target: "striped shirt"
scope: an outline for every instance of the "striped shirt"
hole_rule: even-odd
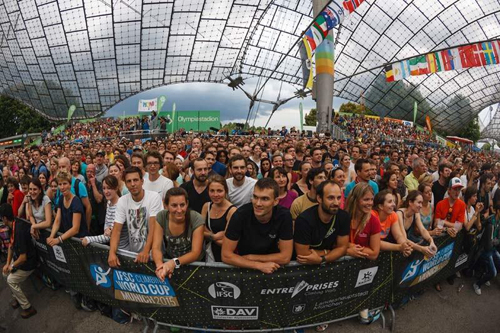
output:
[[[116,209],[117,205],[113,205],[108,200],[105,219],[104,230],[110,228],[112,229],[114,224],[115,216]],[[95,243],[105,244],[109,243],[110,239],[110,237],[103,234],[102,235],[94,236],[89,236],[85,237],[88,241],[90,243],[94,242]]]

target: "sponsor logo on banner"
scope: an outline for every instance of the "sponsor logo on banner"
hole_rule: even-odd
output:
[[[62,247],[58,246],[59,245],[55,245],[52,247],[53,249],[56,260],[61,261],[59,262],[67,263]]]
[[[301,313],[305,310],[306,306],[306,304],[295,304],[297,305],[293,305],[292,312],[292,313],[296,314],[300,314]]]
[[[335,291],[339,284],[339,281],[334,281],[316,284],[310,284],[303,280],[293,287],[289,287],[266,289],[261,289],[261,295],[287,294],[291,294],[291,299],[298,295],[303,291],[305,295],[318,295]]]
[[[315,304],[313,310],[320,310],[327,309],[340,306],[344,304],[345,301],[350,301],[357,298],[361,297],[365,297],[369,294],[368,290],[363,292],[355,293],[350,295],[342,296],[338,297],[334,299],[330,299],[325,301],[317,302]]]
[[[241,293],[240,289],[236,285],[226,282],[217,282],[209,286],[208,291],[211,297],[216,299],[217,298],[227,298],[238,299]]]
[[[374,267],[365,269],[359,271],[357,281],[355,287],[355,288],[366,285],[372,283],[378,270],[378,266]]]
[[[407,266],[402,275],[402,279],[399,284],[404,287],[407,286],[413,286],[429,278],[434,275],[442,269],[448,264],[450,260],[452,255],[455,242],[453,242],[438,251],[435,256],[427,261],[423,260],[416,260],[412,262]]]
[[[215,306],[211,305],[212,317],[213,319],[226,320],[258,320],[259,307],[255,306]]]
[[[468,258],[468,255],[466,253],[462,253],[464,254],[459,255],[455,264],[455,268],[456,268],[462,265],[467,262]]]
[[[110,288],[112,284],[111,277],[108,276],[111,271],[111,267],[106,271],[98,265],[94,264],[92,264],[91,266],[90,264],[90,269],[91,275],[95,282],[96,286],[100,286],[104,288]]]
[[[115,293],[114,295],[116,299],[126,301],[157,305],[167,307],[175,307],[179,305],[175,292],[166,278],[163,282],[156,277],[157,276],[133,273],[119,270],[113,270],[113,278]]]

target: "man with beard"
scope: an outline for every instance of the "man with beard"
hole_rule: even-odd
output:
[[[188,193],[189,205],[191,209],[199,213],[201,213],[203,206],[206,202],[210,202],[210,198],[208,192],[208,180],[207,182],[209,170],[207,161],[202,158],[198,158],[193,161],[193,172],[194,170],[193,178],[191,181],[181,184],[181,186]]]
[[[293,248],[293,226],[291,216],[288,210],[278,205],[279,199],[279,187],[275,180],[268,178],[263,178],[256,182],[255,186],[253,186],[251,202],[238,208],[229,221],[225,234],[222,247],[222,259],[225,263],[239,267],[259,270],[264,273],[269,274],[273,273],[282,265],[288,264],[291,259]],[[236,163],[244,162],[239,159]]]
[[[349,214],[339,208],[342,195],[340,186],[331,180],[322,182],[316,190],[316,198],[319,204],[306,210],[298,216],[295,222],[295,231],[294,236],[295,248],[297,255],[297,260],[302,264],[317,265],[335,261],[346,254],[349,242],[350,223]]]
[[[226,180],[229,191],[228,190],[229,201],[233,204],[238,208],[246,204],[251,202],[253,190],[256,182],[258,182],[255,179],[245,176],[247,171],[246,160],[242,155],[236,155],[231,158],[229,162],[229,169],[233,177]]]

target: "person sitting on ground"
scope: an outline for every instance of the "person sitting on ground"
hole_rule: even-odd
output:
[[[165,198],[165,205],[167,208],[158,213],[156,217],[157,224],[154,229],[154,237],[152,254],[156,267],[156,275],[162,282],[166,277],[171,278],[174,270],[191,263],[203,259],[204,255],[203,246],[204,221],[202,216],[196,211],[189,209],[188,194],[183,188],[172,188],[167,191]],[[163,262],[163,253],[162,246],[165,238],[165,257],[170,260]]]
[[[115,216],[117,204],[121,194],[119,187],[119,182],[117,178],[112,175],[107,175],[103,180],[102,184],[103,190],[103,194],[107,202],[107,206],[105,218],[104,229],[103,235],[89,236],[81,238],[83,246],[87,246],[88,244],[93,243],[108,244],[110,240],[111,233],[114,225],[115,220]],[[128,234],[122,230],[120,237],[120,243],[119,248],[125,248],[125,242],[128,246]]]
[[[117,268],[120,264],[119,260],[116,254],[120,241],[121,232],[125,223],[127,227],[129,242],[128,250],[138,254],[134,262],[147,263],[149,260],[150,252],[153,242],[153,235],[156,222],[156,216],[163,208],[160,195],[156,192],[144,190],[143,185],[144,181],[142,172],[139,167],[130,167],[124,171],[125,180],[129,193],[121,197],[118,201],[115,216],[115,221],[111,235],[108,262],[110,267]]]
[[[218,174],[209,177],[208,183],[208,190],[211,201],[204,204],[201,215],[205,218],[206,223],[205,224],[204,237],[210,242],[209,246],[213,256],[213,261],[218,262],[222,261],[221,255],[222,243],[227,225],[237,208],[227,199],[227,194],[228,190],[226,180]],[[207,246],[207,260],[211,260],[208,257],[210,252]]]
[[[5,203],[0,206],[0,217],[5,225],[11,230],[11,238],[7,256],[7,260],[3,268],[3,276],[7,278],[7,283],[12,293],[13,299],[10,303],[11,307],[17,309],[20,305],[22,309],[21,318],[26,319],[38,313],[28,300],[21,287],[21,283],[27,279],[34,271],[37,265],[36,250],[30,235],[30,224],[21,221],[15,222],[12,208],[9,204]]]
[[[282,265],[289,264],[293,250],[293,230],[292,219],[289,211],[278,205],[279,187],[275,180],[268,178],[264,178],[257,181],[254,188],[251,203],[243,205],[233,215],[227,227],[222,246],[222,259],[225,263],[239,267],[259,270],[267,274],[275,272]]]
[[[287,171],[281,167],[271,169],[270,174],[271,178],[275,180],[278,184],[280,190],[279,195],[279,205],[285,208],[290,209],[293,202],[297,197],[296,192],[292,190],[288,190],[289,186],[289,180]]]

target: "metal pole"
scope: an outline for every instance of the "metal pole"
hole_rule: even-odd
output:
[[[317,49],[315,54],[316,60],[316,99],[317,119],[318,121],[317,132],[324,132],[328,130],[330,126],[329,118],[328,114],[331,113],[333,101],[334,73],[334,53],[333,32],[331,30],[323,42]],[[313,4],[314,16],[317,16],[330,1],[331,0],[313,0]]]

